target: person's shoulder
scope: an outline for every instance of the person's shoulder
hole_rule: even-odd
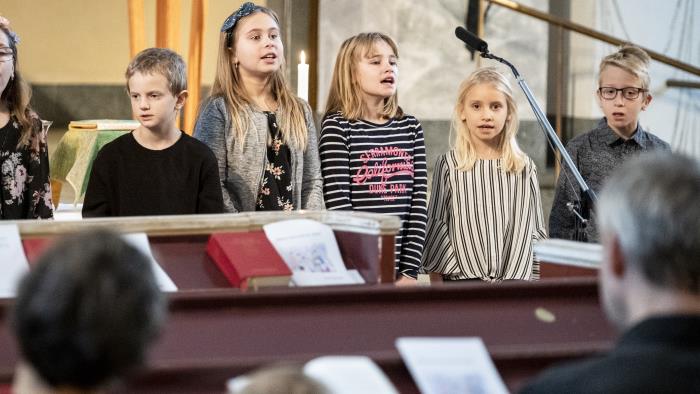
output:
[[[599,133],[598,127],[593,129],[577,135],[568,141],[566,145],[567,149],[576,149],[590,144],[591,140]]]
[[[547,370],[531,381],[518,393],[523,394],[560,393],[597,392],[591,387],[581,387],[581,382],[592,382],[598,379],[603,378],[603,374],[614,374],[613,370],[605,371],[600,371],[601,363],[601,359],[594,359],[552,368]]]
[[[336,112],[328,113],[323,116],[323,123],[329,122],[330,123],[335,123],[348,122],[348,119],[343,116],[341,112],[337,111]]]
[[[602,117],[594,127],[589,130],[579,134],[570,139],[566,145],[567,149],[575,149],[580,148],[584,146],[589,146],[593,144],[595,139],[598,139],[602,136],[611,132],[608,127],[606,119]]]
[[[223,96],[219,95],[215,95],[217,96],[211,96],[204,100],[202,104],[202,108],[206,109],[209,108],[214,108],[225,109],[226,107],[226,102]]]
[[[137,143],[130,132],[116,138],[103,146],[97,153],[92,163],[92,168],[101,171],[100,169],[107,169],[112,168],[121,160],[125,157],[132,157],[132,155],[137,148]]]
[[[651,132],[647,131],[644,132],[646,136],[650,142],[650,146],[652,149],[659,150],[670,151],[671,147],[669,143],[663,140],[659,137]]]
[[[419,120],[415,116],[407,114],[403,114],[402,118],[396,118],[393,123],[398,129],[402,130],[406,130],[410,132],[414,139],[423,139],[423,128]]]
[[[294,99],[296,99],[300,105],[304,114],[307,118],[313,116],[313,112],[309,103],[306,101],[298,97]]]
[[[184,132],[180,132],[182,133],[181,140],[178,142],[182,144],[187,152],[199,156],[213,156],[213,153],[210,147],[205,143],[195,138]]]
[[[404,122],[410,124],[420,125],[420,123],[416,117],[412,115],[408,114],[403,114],[400,118],[395,118],[395,122],[396,121]]]
[[[113,155],[119,155],[126,151],[132,151],[138,147],[134,144],[138,144],[134,138],[132,132],[128,132],[116,138],[103,146],[97,154],[105,157],[109,157]]]
[[[327,132],[331,131],[336,133],[342,130],[349,130],[349,120],[343,116],[340,112],[335,112],[324,115],[322,120],[321,125],[322,132]]]
[[[536,173],[537,171],[537,166],[533,159],[528,155],[525,153],[523,153],[523,158],[525,165],[525,170],[529,173]]]
[[[435,164],[435,168],[439,168],[443,171],[449,172],[454,170],[457,166],[457,162],[454,150],[450,148],[450,150],[446,152],[439,155],[436,160]]]

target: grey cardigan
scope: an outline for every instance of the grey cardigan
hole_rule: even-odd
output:
[[[250,107],[246,108],[249,124],[243,141],[236,141],[232,132],[232,121],[224,97],[212,97],[205,102],[195,125],[194,136],[209,146],[217,158],[225,212],[255,211],[255,206],[264,170],[267,164],[267,139],[269,134],[267,118],[263,112]],[[322,179],[318,149],[318,139],[310,108],[305,103],[304,111],[308,132],[308,143],[305,152],[290,147],[292,172],[292,183],[294,187],[293,202],[295,209],[324,210],[322,187]]]

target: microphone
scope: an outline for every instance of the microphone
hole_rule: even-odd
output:
[[[488,54],[488,44],[483,40],[474,34],[459,25],[455,30],[455,34],[457,38],[464,42],[468,47],[479,52],[483,54]]]

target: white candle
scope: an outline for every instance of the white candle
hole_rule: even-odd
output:
[[[309,71],[309,64],[306,64],[306,57],[304,51],[301,51],[300,58],[300,64],[298,64],[297,87],[297,94],[302,100],[308,101],[308,93]]]

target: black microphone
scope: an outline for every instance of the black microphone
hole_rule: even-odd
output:
[[[457,38],[464,42],[467,46],[481,53],[486,54],[488,53],[488,44],[483,40],[476,35],[470,32],[464,28],[459,25],[455,30],[455,34]]]

